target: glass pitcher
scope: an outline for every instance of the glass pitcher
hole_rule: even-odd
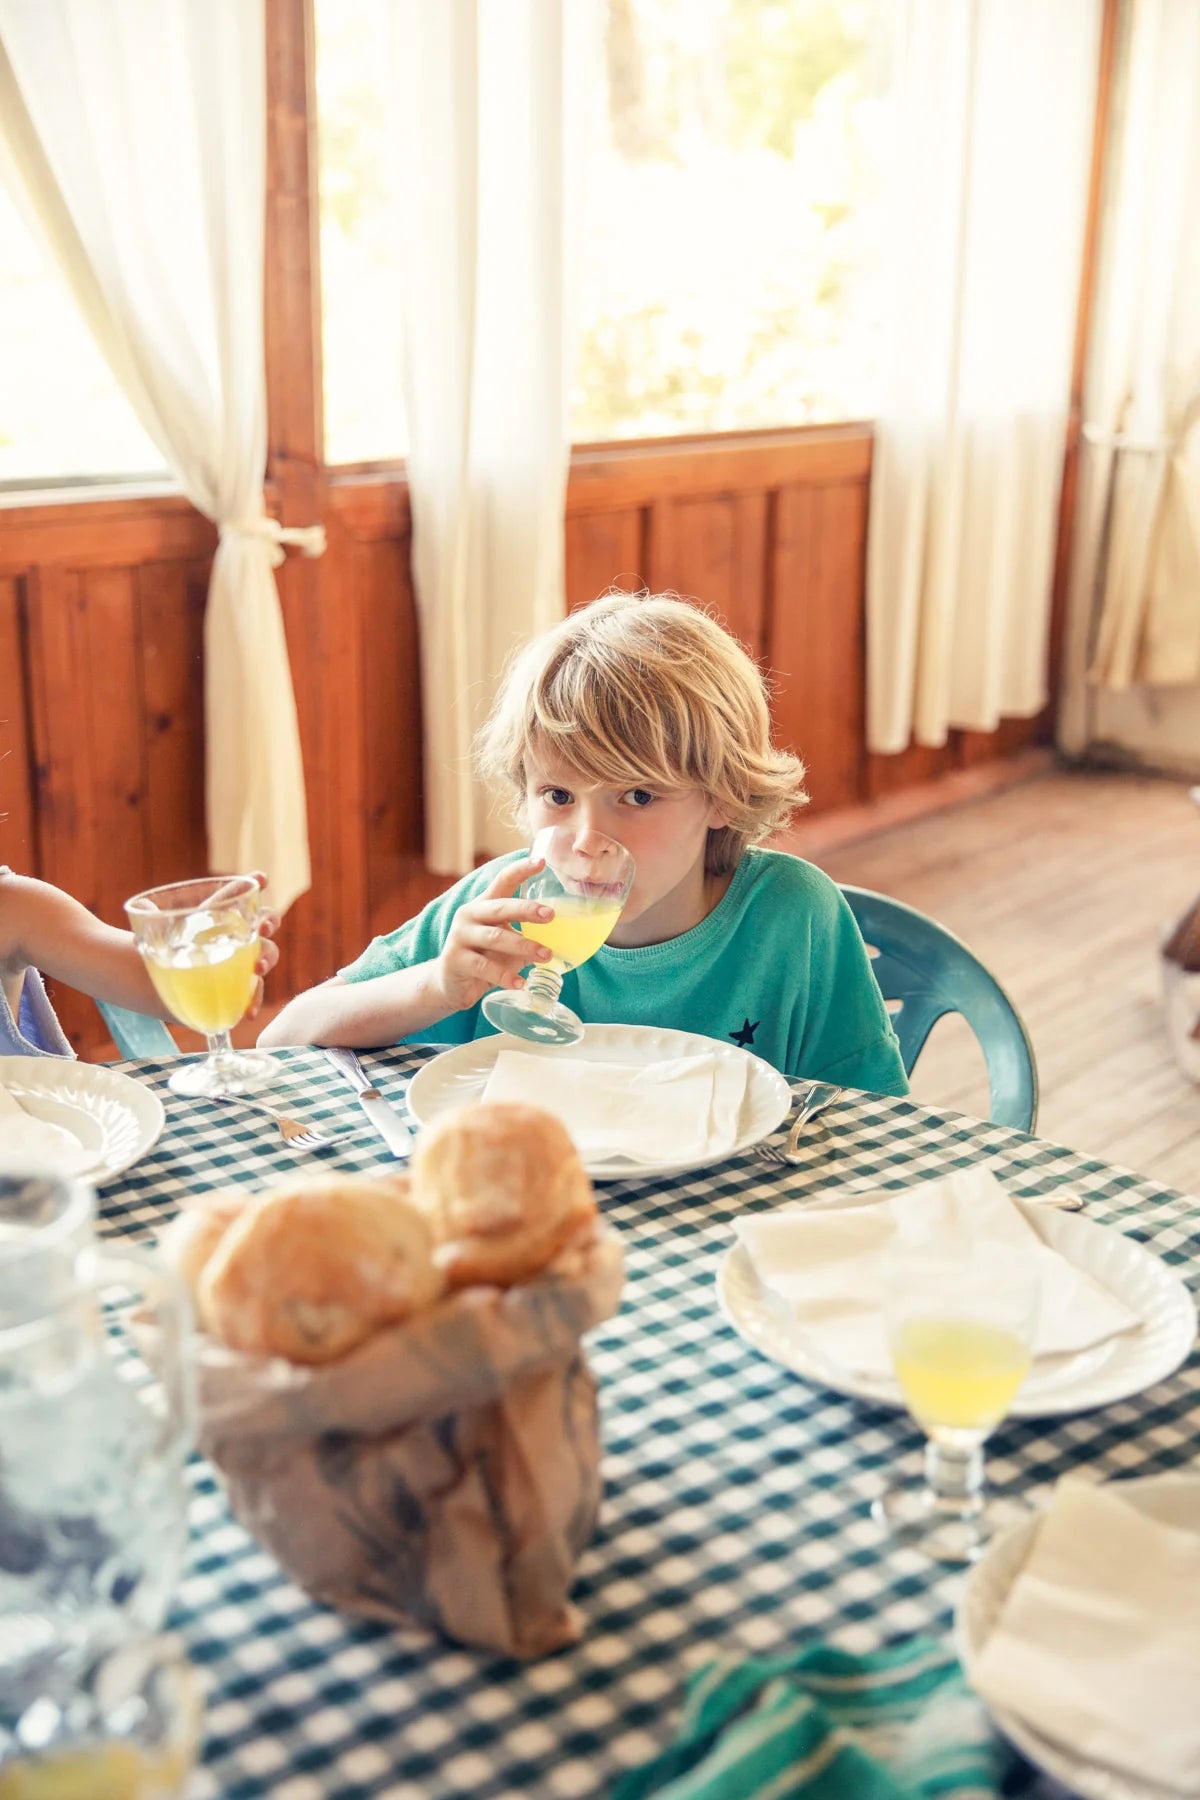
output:
[[[11,1758],[41,1752],[96,1702],[98,1672],[122,1646],[149,1639],[161,1626],[180,1573],[186,1541],[185,1461],[190,1447],[191,1411],[185,1351],[189,1319],[187,1297],[174,1274],[141,1249],[98,1242],[94,1230],[94,1197],[83,1184],[44,1173],[0,1176],[0,1771]],[[152,1362],[142,1352],[153,1339]]]

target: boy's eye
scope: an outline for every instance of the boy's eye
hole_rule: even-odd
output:
[[[553,807],[566,807],[572,803],[573,797],[569,790],[561,787],[551,787],[543,790],[541,797]]]
[[[650,791],[640,787],[635,787],[625,792],[622,797],[624,802],[636,808],[643,809],[652,804],[655,797]]]

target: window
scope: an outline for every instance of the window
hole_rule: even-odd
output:
[[[592,158],[572,432],[575,441],[748,429],[868,416],[874,411],[882,306],[872,277],[879,234],[875,209],[886,81],[885,26],[890,0],[606,0],[607,119],[602,141]]]
[[[80,478],[119,479],[163,477],[167,472],[162,457],[143,430],[108,369],[59,274],[5,187],[0,183],[0,419],[0,485],[46,486]]]
[[[396,220],[388,175],[393,165],[387,130],[388,84],[391,61],[387,0],[316,0],[316,36],[325,443],[325,460],[333,464],[396,459],[406,452],[400,353],[400,291]]]
[[[882,310],[874,276],[887,66],[885,33],[894,0],[603,0],[606,50],[605,104],[591,160],[580,281],[580,338],[571,414],[574,441],[740,430],[870,416],[874,410]],[[406,450],[400,357],[401,301],[388,114],[391,59],[388,0],[316,0],[326,461],[334,464],[399,458]]]

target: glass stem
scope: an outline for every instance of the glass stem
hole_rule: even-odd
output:
[[[230,1030],[205,1033],[210,1061],[220,1068],[225,1066],[234,1053]]]
[[[982,1444],[952,1445],[930,1438],[925,1445],[925,1479],[940,1509],[966,1517],[978,1513],[983,1507],[984,1463]]]
[[[562,984],[562,974],[551,964],[534,965],[527,979],[526,984],[530,1007],[540,1013],[547,1013],[558,1000]]]

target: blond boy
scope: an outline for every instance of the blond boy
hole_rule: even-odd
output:
[[[562,1001],[585,1021],[675,1027],[743,1045],[784,1072],[894,1094],[908,1092],[897,1043],[850,910],[829,878],[794,856],[757,848],[804,801],[801,762],[773,745],[762,675],[737,642],[705,613],[673,596],[605,596],[529,642],[510,665],[478,747],[481,772],[506,790],[525,829],[562,824],[615,837],[631,852],[638,867],[631,895],[606,946],[564,978]],[[514,894],[537,865],[520,852],[497,858],[465,877],[398,930],[379,938],[334,979],[295,998],[262,1034],[259,1042],[373,1045],[409,1040],[458,1044],[491,1032],[479,1003],[492,987],[517,987],[530,960],[550,957],[511,927],[550,912]]]

